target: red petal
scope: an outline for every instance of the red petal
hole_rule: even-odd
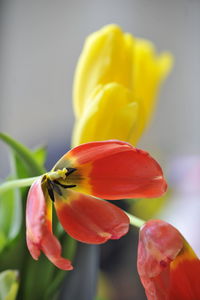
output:
[[[131,145],[125,142],[116,140],[109,140],[107,141],[93,142],[82,144],[74,148],[65,154],[57,163],[54,167],[53,170],[62,169],[66,167],[69,167],[69,165],[65,165],[71,162],[72,164],[81,165],[93,162],[94,161],[109,155],[114,154],[119,152],[127,151],[127,149],[131,149],[132,147]]]
[[[45,227],[43,233],[44,233],[42,243],[42,250],[51,262],[59,268],[63,270],[72,270],[73,268],[70,261],[69,260],[62,257],[61,254],[61,246],[59,242],[56,237],[52,234],[53,233],[46,228],[48,227]]]
[[[148,222],[141,228],[138,249],[138,262],[137,260],[138,271],[146,293],[148,300],[191,300],[200,299],[200,290],[199,286],[200,282],[198,275],[200,272],[200,266],[199,261],[190,247],[186,243],[179,231],[166,222],[158,220],[153,220]]]
[[[140,232],[138,250],[138,258],[137,262],[138,272],[145,289],[148,300],[167,300],[169,295],[169,291],[170,285],[169,286],[170,277],[169,264],[176,256],[183,247],[183,242],[181,237],[179,233],[176,229],[164,222],[159,220],[153,220],[148,222],[141,228]]]
[[[45,253],[48,258],[59,268],[66,270],[71,270],[72,268],[70,261],[61,257],[61,247],[58,241],[52,232],[51,213],[51,202],[49,199],[45,199],[41,186],[41,178],[33,183],[29,191],[27,202],[26,213],[26,227],[27,245],[30,252],[33,258],[37,260],[40,255],[41,250]]]
[[[188,244],[184,241],[184,247],[182,251],[172,263],[171,266],[170,279],[171,283],[170,288],[170,300],[193,300],[200,299],[200,260],[196,256]]]
[[[105,201],[94,198],[90,196],[68,190],[64,196],[64,198],[57,196],[56,197],[55,205],[58,217],[63,227],[69,235],[78,240],[82,242],[94,244],[98,244],[103,243],[110,239],[118,239],[124,235],[128,232],[129,224],[129,219],[125,213],[121,209],[114,205]]]
[[[104,198],[111,200],[125,198],[141,198],[146,197],[148,198],[160,196],[165,192],[167,186],[163,176],[162,170],[157,162],[146,152],[135,148],[127,143],[119,141],[105,141],[103,142],[96,142],[83,144],[71,150],[56,164],[55,169],[66,167],[73,167],[77,169],[70,178],[69,175],[70,184],[77,184],[76,190],[84,193],[93,195],[97,197]]]
[[[88,175],[89,179],[89,184],[91,185],[92,189],[91,193],[95,196],[109,199],[132,198],[146,198],[157,197],[163,194],[166,190],[166,183],[163,177],[163,174],[161,169],[157,162],[146,152],[132,147],[132,148],[125,151],[106,156],[94,162],[90,174]]]
[[[26,213],[26,230],[27,242],[28,248],[31,254],[34,259],[38,259],[40,252],[41,248],[40,245],[43,234],[43,225],[45,221],[46,209],[46,205],[42,189],[41,188],[41,178],[40,178],[33,183],[29,191],[27,200]]]

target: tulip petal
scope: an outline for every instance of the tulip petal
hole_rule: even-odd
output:
[[[138,249],[138,262],[137,260],[138,271],[147,296],[148,300],[195,300],[200,299],[200,281],[199,277],[200,269],[200,262],[193,251],[176,228],[165,222],[160,220],[150,220],[141,228],[140,233]]]
[[[137,99],[138,105],[140,109],[140,114],[139,118],[140,122],[137,122],[135,127],[130,133],[128,141],[135,146],[149,122],[152,117],[154,111],[157,98],[161,84],[170,71],[172,67],[173,63],[173,59],[170,53],[165,52],[160,55],[156,53],[154,45],[150,41],[142,39],[137,38],[134,46],[133,55],[133,60],[134,64],[132,68],[132,83],[133,87],[134,99]]]
[[[51,262],[59,268],[63,270],[72,270],[73,268],[70,261],[69,260],[62,257],[61,254],[61,246],[57,238],[53,235],[51,231],[49,231],[45,226],[43,229],[43,234],[44,234],[42,242],[42,246],[41,248],[44,253],[48,258]]]
[[[188,243],[184,239],[184,246],[181,252],[171,264],[170,267],[170,280],[171,284],[170,289],[170,300],[193,300],[200,299],[200,261],[191,248]]]
[[[53,171],[69,167],[72,167],[77,168],[83,165],[87,165],[92,163],[92,162],[116,153],[126,151],[133,148],[131,145],[125,142],[118,140],[106,140],[108,141],[93,142],[82,144],[74,148],[66,153],[56,164],[53,169]]]
[[[78,185],[73,189],[82,193],[90,194],[96,197],[112,200],[124,198],[141,198],[145,197],[150,198],[160,196],[165,192],[167,186],[163,176],[162,170],[158,163],[146,152],[135,148],[127,143],[115,140],[111,140],[109,141],[89,143],[78,146],[70,151],[58,162],[54,168],[54,170],[61,169],[70,165],[78,170],[68,177],[67,176],[68,184]]]
[[[90,96],[91,102],[85,109],[82,115],[77,123],[73,133],[73,140],[72,144],[75,146],[84,143],[92,141],[99,141],[113,139],[124,140],[128,140],[131,131],[134,130],[135,126],[139,127],[139,122],[140,124],[143,118],[139,118],[139,110],[138,103],[134,99],[134,95],[128,89],[121,85],[116,83],[108,83],[110,84],[96,86],[96,88]]]
[[[150,41],[134,37],[128,33],[124,33],[119,26],[113,25],[108,25],[90,35],[86,40],[83,50],[78,62],[75,74],[73,91],[74,107],[77,122],[73,136],[73,145],[75,146],[81,143],[96,140],[104,140],[108,138],[118,138],[129,142],[135,145],[151,119],[160,85],[167,76],[171,69],[173,64],[173,56],[169,53],[165,52],[160,55],[156,53],[154,45]],[[132,118],[133,126],[127,135],[129,124],[128,119],[124,119],[120,127],[125,128],[126,121],[128,125],[124,132],[123,138],[119,137],[117,130],[114,126],[109,126],[104,130],[100,130],[94,119],[96,113],[95,108],[103,112],[103,107],[99,105],[101,96],[99,88],[110,84],[119,84],[132,95],[132,101],[133,105],[137,104],[139,112],[137,116],[137,122],[135,122],[135,110]],[[115,110],[115,104],[109,110],[110,101],[107,108],[106,116]],[[110,123],[104,115],[103,124]],[[124,115],[119,113],[119,124]],[[95,139],[93,137],[95,128],[97,132]],[[114,96],[113,101],[117,100],[119,96]],[[98,100],[98,103],[92,104]],[[98,116],[97,120],[102,117]],[[89,129],[88,133],[86,129]],[[122,134],[121,128],[120,133]]]
[[[33,183],[29,191],[27,200],[26,213],[26,232],[28,248],[31,254],[34,259],[38,259],[38,258],[40,254],[41,246],[41,242],[43,235],[43,225],[45,222],[47,209],[46,204],[41,186],[41,178],[40,178]],[[47,210],[51,210],[50,203],[49,204],[49,209]]]
[[[138,149],[133,148],[128,151],[120,152],[98,160],[93,163],[93,166],[89,175],[89,183],[92,188],[92,194],[98,197],[111,199],[128,198],[141,198],[146,197],[148,198],[160,196],[166,191],[166,183],[163,177],[162,170],[156,161],[148,155],[148,153]]]
[[[27,202],[26,213],[26,229],[27,245],[31,255],[36,261],[39,257],[42,250],[48,258],[59,268],[65,270],[72,270],[71,262],[66,259],[61,257],[61,247],[59,242],[53,234],[52,231],[52,223],[51,216],[52,204],[48,196],[44,195],[41,184],[42,177],[33,183],[29,191]]]
[[[168,300],[169,290],[170,273],[169,266],[170,262],[174,259],[181,250],[183,246],[183,242],[181,237],[177,230],[170,226],[165,226],[166,223],[158,220],[153,220],[148,222],[141,228],[140,232],[138,250],[138,258],[137,262],[138,272],[145,289],[148,300]]]
[[[129,224],[129,219],[125,213],[121,209],[114,205],[110,203],[90,196],[75,192],[71,190],[62,190],[63,196],[56,194],[55,205],[56,210],[59,220],[66,232],[74,238],[82,242],[94,244],[100,244],[105,242],[110,239],[118,239],[124,235],[128,232]]]
[[[83,51],[79,59],[75,75],[74,84],[74,103],[75,113],[77,117],[80,117],[90,100],[89,96],[96,86],[100,84],[105,84],[111,82],[115,82],[120,84],[127,88],[131,87],[132,60],[133,58],[132,54],[134,42],[134,40],[131,35],[123,33],[119,26],[113,25],[109,25],[104,27],[100,30],[90,35],[86,40]]]

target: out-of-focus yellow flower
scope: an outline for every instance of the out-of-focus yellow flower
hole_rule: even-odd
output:
[[[136,144],[144,129],[148,123],[153,111],[156,97],[160,84],[167,75],[171,68],[172,64],[172,56],[168,53],[164,53],[159,56],[156,55],[153,44],[146,40],[135,38],[131,35],[127,33],[123,33],[119,26],[113,25],[109,25],[104,27],[100,30],[92,34],[87,38],[76,69],[73,92],[76,121],[73,138],[73,145],[77,145],[86,142],[98,140],[112,139],[116,138]]]
[[[80,143],[84,143],[90,140],[104,140],[113,138],[121,140],[128,141],[130,137],[129,135],[134,129],[134,124],[139,124],[138,115],[139,117],[139,106],[137,102],[133,101],[133,93],[128,89],[117,83],[114,82],[103,85],[98,85],[91,95],[91,102],[86,106],[84,111],[82,115],[75,125],[74,135],[73,140],[73,144],[77,145]]]

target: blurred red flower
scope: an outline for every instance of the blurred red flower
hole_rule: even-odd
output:
[[[140,232],[138,250],[138,259],[137,261],[138,271],[147,296],[148,300],[200,300],[200,260],[178,230],[171,225],[161,220],[150,220],[141,228]]]

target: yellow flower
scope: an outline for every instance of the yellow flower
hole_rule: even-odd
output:
[[[104,27],[100,30],[92,34],[87,38],[75,72],[74,87],[73,95],[74,99],[74,107],[76,118],[76,122],[73,137],[73,146],[86,142],[98,140],[113,139],[120,139],[131,143],[135,145],[148,123],[153,111],[157,93],[162,80],[166,77],[172,66],[172,56],[168,53],[164,53],[159,56],[156,55],[153,44],[148,41],[134,37],[127,33],[123,33],[119,26],[113,25],[109,25]]]

